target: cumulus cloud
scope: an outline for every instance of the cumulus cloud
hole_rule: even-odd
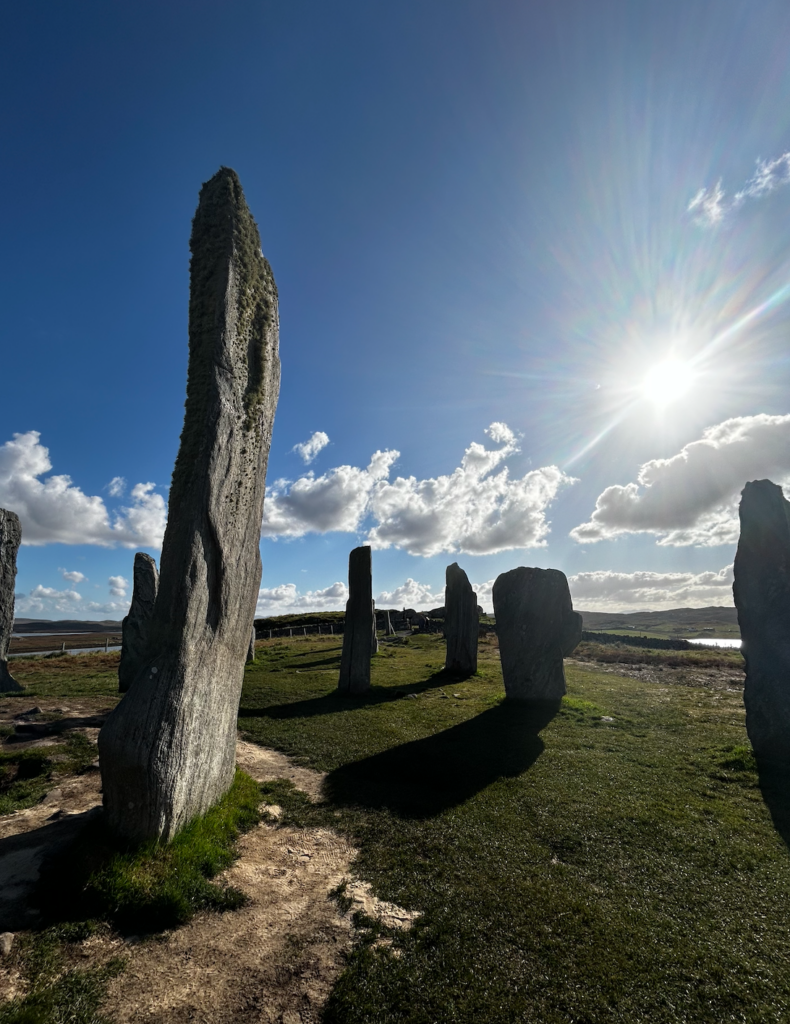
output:
[[[20,616],[29,616],[47,618],[73,618],[77,619],[96,618],[121,618],[128,612],[129,604],[128,600],[98,602],[85,600],[80,593],[73,589],[59,590],[37,584],[29,594],[15,594],[15,615]]]
[[[78,571],[68,571],[62,568],[58,570],[66,581],[70,582],[76,585],[86,580],[87,578],[84,574]]]
[[[666,573],[648,572],[621,573],[608,571],[587,572],[568,577],[574,607],[592,611],[628,612],[642,609],[659,610],[683,607],[732,606],[733,565],[731,564],[716,572],[712,571],[697,573],[670,572]]]
[[[790,151],[772,160],[757,159],[755,172],[737,192],[729,200],[720,180],[711,188],[701,188],[690,201],[686,211],[694,214],[696,222],[704,226],[714,226],[722,221],[726,213],[738,208],[748,199],[757,199],[790,182]]]
[[[515,435],[506,424],[496,422],[485,431],[498,448],[489,449],[475,441],[466,449],[460,466],[451,473],[433,478],[398,477],[389,481],[392,466],[400,454],[396,451],[375,452],[366,470],[344,465],[317,477],[311,472],[295,481],[277,480],[266,500],[262,535],[296,537],[310,532],[359,531],[369,515],[373,521],[367,532],[367,542],[377,548],[399,547],[412,554],[428,556],[442,552],[489,553],[517,548],[541,546],[550,528],[544,514],[562,485],[574,482],[554,465],[530,471],[520,478],[511,478],[506,466],[494,472],[506,458],[518,451]]]
[[[435,591],[429,586],[408,578],[405,582],[391,591],[382,591],[375,599],[376,605],[380,607],[401,608],[411,608],[423,610],[445,604],[444,588]]]
[[[108,583],[112,597],[118,597],[122,598],[127,596],[127,590],[129,586],[129,581],[122,576],[109,576]]]
[[[312,462],[322,449],[328,445],[330,440],[327,434],[322,431],[317,431],[312,434],[310,438],[306,441],[295,445],[292,450],[298,454],[306,464]]]
[[[126,487],[126,479],[120,476],[115,476],[106,487],[111,497],[116,497],[122,496]]]
[[[132,505],[118,509],[111,516],[101,497],[87,495],[65,475],[51,475],[41,479],[53,469],[48,449],[40,443],[40,432],[32,431],[16,435],[0,447],[0,505],[16,512],[22,522],[22,544],[36,546],[52,543],[97,545],[107,547],[160,548],[166,520],[166,505],[163,497],[154,492],[154,483],[137,484],[131,491]]]
[[[326,533],[332,531],[356,532],[367,512],[372,492],[377,483],[388,476],[391,466],[400,454],[396,451],[376,451],[366,469],[349,466],[339,466],[318,477],[311,472],[295,481],[277,480],[266,496],[262,529],[262,536],[285,536],[298,537],[310,532]]]
[[[348,595],[348,588],[343,582],[337,582],[322,590],[301,592],[294,583],[282,584],[273,588],[260,588],[256,608],[256,616],[263,617],[299,613],[297,612],[337,611],[344,610]]]
[[[740,492],[748,480],[767,478],[783,484],[790,475],[790,416],[759,415],[729,419],[704,431],[702,438],[689,444],[671,458],[651,460],[641,466],[636,482],[607,487],[598,498],[591,519],[571,530],[571,536],[579,542],[590,543],[628,533],[650,533],[659,537],[658,544],[676,546],[712,546],[737,542],[739,530],[737,507]]]

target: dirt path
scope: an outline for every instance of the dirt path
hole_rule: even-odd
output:
[[[352,914],[359,909],[393,927],[410,928],[417,914],[377,900],[366,883],[352,877],[357,851],[345,838],[325,828],[297,829],[277,825],[278,808],[270,808],[273,820],[261,823],[239,841],[240,857],[221,878],[243,890],[251,900],[242,910],[220,914],[202,913],[186,926],[143,941],[105,933],[86,940],[80,953],[82,966],[103,962],[120,953],[129,958],[125,972],[111,982],[103,1012],[118,1024],[146,1021],[174,1024],[181,1022],[310,1024],[319,1020],[320,1010],[342,968],[353,941]],[[13,895],[17,907],[35,883],[42,859],[59,843],[68,841],[87,814],[95,813],[101,801],[99,772],[64,780],[36,807],[0,818],[0,893]],[[320,799],[323,775],[294,765],[283,754],[238,740],[237,763],[258,781],[287,778],[314,800]],[[0,960],[0,1002],[18,995],[21,982],[18,971],[4,970]],[[328,894],[345,879],[352,906],[343,914]]]

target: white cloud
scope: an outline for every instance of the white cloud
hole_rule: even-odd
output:
[[[305,464],[309,464],[319,453],[324,448],[328,445],[330,440],[327,434],[322,431],[317,431],[306,441],[295,445],[292,450],[298,454],[303,460]]]
[[[725,212],[723,203],[725,195],[720,180],[712,189],[701,188],[692,199],[687,208],[687,212],[694,212],[697,223],[712,226],[722,221]]]
[[[88,579],[84,574],[78,571],[68,571],[62,568],[58,570],[66,581],[70,582],[76,585]]]
[[[131,491],[132,506],[119,508],[111,517],[101,497],[87,495],[65,475],[53,475],[40,479],[52,469],[48,448],[40,444],[40,432],[32,431],[16,435],[0,447],[0,506],[13,510],[19,515],[22,527],[22,544],[38,546],[50,543],[77,544],[92,544],[105,547],[156,548],[161,546],[166,518],[166,506],[163,496],[154,493],[154,483],[138,484]]]
[[[54,588],[38,585],[28,594],[15,594],[15,615],[20,616],[29,616],[54,619],[63,618],[87,619],[105,618],[120,619],[128,612],[129,604],[128,600],[98,602],[85,600],[80,593],[74,590],[58,590]]]
[[[733,418],[705,430],[701,439],[692,442],[671,458],[653,460],[641,465],[636,482],[607,487],[598,498],[591,519],[571,530],[571,537],[582,543],[596,542],[626,533],[650,533],[658,536],[660,545],[683,546],[687,545],[712,546],[737,542],[739,531],[737,508],[740,492],[748,480],[769,478],[781,484],[790,476],[790,416],[761,415]]]
[[[740,207],[746,200],[759,198],[790,182],[790,151],[772,160],[757,159],[755,172],[734,196],[728,201],[720,179],[712,189],[701,188],[690,201],[687,211],[695,214],[695,219],[700,225],[713,226],[721,222],[727,213]]]
[[[376,606],[384,608],[412,608],[418,610],[424,610],[443,605],[445,600],[444,587],[434,592],[430,586],[408,578],[405,582],[391,591],[383,591],[375,599]]]
[[[324,590],[308,591],[302,594],[294,583],[283,584],[273,588],[260,588],[256,608],[256,617],[263,617],[317,611],[344,611],[348,595],[348,588],[343,582],[336,582]]]
[[[344,465],[316,478],[311,472],[293,482],[277,480],[266,500],[262,535],[299,537],[309,532],[359,531],[369,514],[373,519],[366,541],[376,548],[398,547],[416,555],[428,556],[443,552],[487,553],[542,545],[549,530],[545,511],[561,486],[574,481],[553,465],[530,471],[524,477],[511,479],[507,467],[494,475],[493,471],[518,449],[514,433],[504,423],[493,423],[485,432],[502,447],[489,450],[475,441],[467,448],[460,464],[451,474],[420,480],[414,477],[389,479],[390,469],[400,454],[396,451],[375,452],[366,470]]]
[[[733,568],[731,564],[716,572],[687,573],[675,572],[664,573],[648,572],[623,573],[606,571],[579,573],[568,580],[575,609],[593,611],[626,612],[640,610],[660,610],[683,607],[732,606]]]
[[[115,476],[106,487],[111,497],[119,497],[125,492],[126,484],[125,478],[120,476]]]
[[[390,468],[399,455],[397,451],[376,451],[366,469],[343,465],[317,477],[311,472],[295,481],[277,480],[266,496],[262,529],[262,536],[289,536],[298,537],[310,532],[326,533],[332,531],[355,532],[367,512],[371,494],[376,484],[388,476]]]
[[[122,576],[109,576],[108,583],[110,590],[110,594],[114,597],[122,598],[127,596],[127,590],[129,586],[129,581]]]

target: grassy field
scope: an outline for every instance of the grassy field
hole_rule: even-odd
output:
[[[244,737],[286,752],[302,764],[327,772],[326,802],[315,806],[284,782],[264,786],[268,799],[284,807],[286,824],[328,826],[352,836],[361,851],[355,870],[372,883],[377,894],[423,914],[410,932],[389,935],[392,945],[380,945],[381,927],[365,927],[325,1010],[325,1024],[516,1022],[543,1024],[782,1022],[790,1021],[790,880],[789,827],[775,796],[768,808],[745,733],[737,652],[635,652],[623,671],[646,666],[651,679],[623,676],[604,649],[590,644],[567,670],[569,693],[559,708],[530,709],[505,704],[495,640],[482,641],[479,675],[461,682],[442,675],[443,641],[434,634],[384,646],[373,662],[373,690],[363,699],[340,698],[334,693],[341,646],[330,636],[259,642],[257,662],[248,666],[238,725]],[[18,662],[17,676],[39,694],[115,694],[114,655]],[[694,685],[695,671],[707,656],[707,674],[720,673],[716,685]]]
[[[328,773],[329,804],[316,808],[283,789],[273,794],[298,823],[321,821],[352,833],[363,850],[357,867],[383,897],[423,912],[419,925],[394,940],[397,956],[363,941],[334,991],[325,1018],[331,1022],[533,1021],[548,1024],[575,1022],[787,1021],[790,1017],[790,938],[786,910],[790,893],[790,857],[766,807],[745,733],[740,689],[652,684],[599,671],[594,663],[568,667],[569,695],[555,715],[504,704],[495,647],[484,644],[479,677],[455,684],[438,674],[444,656],[441,638],[429,636],[384,651],[374,659],[372,694],[354,702],[333,695],[339,645],[300,641],[267,643],[247,675],[239,726],[246,735]]]

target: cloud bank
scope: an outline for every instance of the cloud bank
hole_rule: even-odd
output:
[[[87,495],[73,483],[68,475],[52,475],[42,479],[52,468],[48,449],[40,443],[40,432],[32,431],[15,435],[0,448],[0,506],[13,510],[19,515],[22,526],[22,541],[24,545],[39,546],[51,543],[96,545],[106,547],[161,548],[166,518],[166,505],[163,497],[155,492],[153,483],[138,483],[131,491],[132,505],[118,509],[111,516],[102,498]]]
[[[20,617],[59,618],[63,617],[76,619],[105,618],[119,619],[128,613],[130,603],[127,595],[128,581],[121,576],[108,578],[109,599],[104,601],[88,600],[75,589],[60,589],[38,585],[28,593],[16,593],[15,598],[15,616]]]
[[[768,478],[782,484],[790,475],[790,416],[761,415],[733,418],[705,430],[701,439],[692,442],[671,458],[653,460],[641,465],[636,482],[607,487],[598,498],[590,520],[573,529],[570,536],[582,543],[592,543],[627,533],[650,533],[659,537],[657,544],[667,546],[713,546],[737,542],[739,531],[737,508],[740,492],[748,480]]]
[[[499,448],[489,449],[473,441],[466,450],[459,467],[447,475],[420,480],[412,476],[388,480],[399,451],[377,451],[365,469],[348,466],[337,467],[320,476],[309,473],[295,481],[277,480],[266,497],[262,535],[270,537],[299,537],[311,532],[359,532],[369,516],[374,522],[367,530],[366,542],[377,548],[397,547],[415,555],[429,556],[442,553],[488,554],[509,549],[542,546],[549,529],[545,512],[561,486],[574,482],[554,465],[534,470],[519,478],[511,478],[507,466],[494,473],[504,460],[519,450],[514,433],[503,423],[493,423],[485,432]]]
[[[648,572],[621,573],[606,571],[581,573],[568,578],[574,607],[578,610],[624,612],[643,610],[662,610],[685,607],[732,606],[733,568],[731,564],[716,572],[687,573],[677,572],[662,573]]]
[[[317,431],[312,434],[310,438],[306,441],[295,445],[292,450],[298,454],[306,464],[312,462],[319,453],[328,445],[330,440],[327,434],[322,431]]]
[[[729,200],[720,180],[711,188],[701,188],[692,199],[687,208],[687,212],[693,213],[697,222],[704,226],[715,226],[723,220],[726,214],[740,207],[746,200],[759,198],[790,182],[790,151],[772,160],[756,160],[756,171],[739,190]]]

